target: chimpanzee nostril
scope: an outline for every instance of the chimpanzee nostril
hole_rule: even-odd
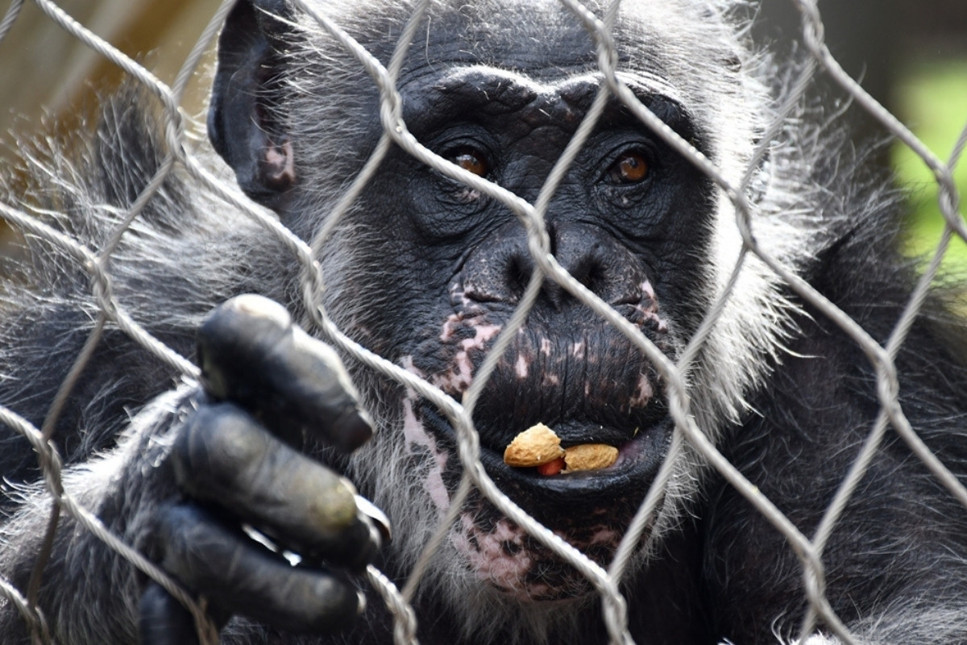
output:
[[[602,264],[601,260],[595,255],[593,249],[589,249],[589,252],[585,255],[580,257],[574,266],[564,266],[573,278],[591,291],[597,293],[599,286],[603,285],[607,278],[607,270]]]
[[[644,279],[640,266],[628,249],[602,231],[577,224],[557,222],[555,226],[548,226],[551,244],[550,249],[559,264],[581,284],[607,302],[612,303],[627,302],[640,297],[639,286]],[[515,305],[520,301],[535,270],[535,262],[528,249],[526,236],[522,230],[509,228],[497,234],[486,247],[481,247],[469,257],[462,273],[463,295],[478,303],[500,302]],[[546,279],[542,287],[542,298],[555,309],[560,309],[572,300],[567,290],[550,279]]]
[[[498,232],[487,244],[480,247],[468,257],[461,273],[462,292],[464,296],[477,303],[503,303],[514,305],[520,300],[534,271],[534,262],[529,252],[525,233],[516,225]]]
[[[509,257],[507,262],[505,283],[510,293],[512,294],[515,301],[519,300],[525,291],[533,273],[534,265],[532,258],[526,254],[526,248],[522,254],[514,254]]]
[[[576,225],[558,225],[556,232],[556,258],[559,264],[570,273],[575,280],[606,301],[611,302],[634,292],[637,285],[636,280],[631,274],[635,272],[634,268],[637,264],[626,249],[600,231]]]

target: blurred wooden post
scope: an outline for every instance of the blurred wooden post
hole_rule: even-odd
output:
[[[39,10],[32,2],[26,2],[17,20],[0,45],[0,164],[9,163],[14,156],[17,143],[42,129],[44,119],[65,128],[75,127],[84,115],[84,107],[93,106],[97,92],[108,91],[120,82],[123,75],[114,65],[73,37]],[[220,0],[61,0],[57,3],[76,20],[130,56],[143,63],[164,82],[172,82],[183,61],[218,5]],[[185,108],[189,115],[200,114],[207,91],[207,83],[200,82],[186,95]],[[13,237],[9,229],[0,220],[0,254],[11,253]],[[0,16],[6,11],[10,2],[1,2]]]

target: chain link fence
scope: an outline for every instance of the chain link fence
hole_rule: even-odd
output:
[[[247,214],[280,240],[304,270],[303,296],[318,331],[365,364],[393,378],[432,402],[454,420],[464,472],[458,496],[402,591],[371,566],[368,577],[396,618],[396,643],[415,643],[417,618],[407,604],[419,582],[427,555],[438,547],[470,487],[476,487],[506,515],[580,571],[600,593],[611,642],[629,643],[627,609],[617,582],[655,512],[672,470],[663,467],[607,570],[591,560],[522,511],[499,491],[479,463],[479,444],[469,416],[499,356],[532,307],[544,279],[557,282],[610,323],[624,332],[662,375],[676,431],[668,462],[688,443],[779,530],[802,561],[810,610],[804,630],[822,622],[844,642],[854,642],[824,598],[823,547],[888,430],[898,433],[948,490],[967,508],[967,491],[919,439],[900,409],[894,359],[922,305],[952,236],[967,237],[952,174],[967,140],[966,127],[947,160],[941,159],[845,73],[823,43],[823,21],[813,0],[795,0],[803,18],[801,34],[795,35],[812,55],[787,101],[790,108],[819,76],[835,82],[933,171],[947,228],[893,335],[883,345],[775,258],[751,236],[745,186],[730,184],[717,166],[668,129],[632,95],[616,76],[609,25],[614,19],[618,1],[606,15],[594,15],[576,0],[562,0],[597,42],[600,68],[611,90],[644,123],[665,134],[666,142],[699,167],[734,201],[745,246],[739,265],[749,253],[758,257],[804,300],[819,310],[854,340],[875,368],[881,407],[867,440],[815,534],[807,537],[720,453],[689,415],[688,391],[681,370],[617,312],[573,278],[549,255],[534,253],[537,269],[517,310],[460,403],[418,377],[355,344],[333,324],[319,302],[323,279],[315,262],[316,250],[368,183],[390,145],[396,144],[430,167],[452,176],[452,165],[427,151],[409,134],[402,119],[395,82],[405,50],[424,26],[419,19],[426,3],[420,4],[400,40],[396,57],[385,67],[310,2],[291,0],[358,58],[360,66],[380,88],[385,138],[328,219],[329,224],[311,244],[299,238],[205,168],[180,107],[181,97],[234,2],[227,0],[220,5],[171,86],[161,82],[151,72],[84,27],[50,0],[31,0],[48,17],[148,90],[163,104],[167,157],[146,189],[124,215],[122,223],[102,248],[89,248],[9,203],[0,203],[0,217],[17,230],[43,238],[67,252],[88,273],[100,310],[94,329],[61,388],[45,424],[39,429],[0,402],[0,421],[23,435],[34,447],[50,495],[52,528],[59,513],[66,513],[193,610],[200,626],[207,625],[203,610],[161,570],[113,534],[64,487],[53,428],[55,419],[107,325],[114,325],[188,379],[198,378],[198,367],[149,334],[129,313],[113,293],[110,260],[125,232],[170,173],[178,167],[236,209]],[[505,204],[524,223],[532,249],[540,249],[548,200],[604,107],[598,101],[534,204],[467,172],[459,176],[473,188]],[[40,554],[29,589],[20,588],[0,577],[0,596],[17,608],[38,643],[52,642],[45,617],[35,600],[47,552]],[[25,2],[12,0],[0,24],[0,40],[15,25]],[[714,320],[714,309],[679,361],[687,365]],[[779,134],[779,121],[760,143],[761,154]],[[203,641],[218,638],[203,629]]]

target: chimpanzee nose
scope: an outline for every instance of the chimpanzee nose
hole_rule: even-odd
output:
[[[629,250],[600,228],[569,222],[548,225],[551,252],[560,264],[578,282],[607,302],[612,304],[633,301],[644,278],[638,261]],[[464,296],[478,302],[501,302],[511,304],[518,303],[533,273],[535,264],[527,245],[526,235],[515,226],[513,231],[506,231],[496,236],[490,244],[480,247],[469,257],[463,273]],[[542,297],[557,310],[573,299],[567,291],[551,279],[546,279],[542,287]]]

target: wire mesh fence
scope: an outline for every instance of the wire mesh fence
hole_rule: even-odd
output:
[[[204,642],[214,641],[204,610],[161,569],[115,535],[64,486],[55,430],[57,417],[107,326],[115,326],[189,381],[200,375],[192,361],[169,348],[129,314],[127,304],[114,294],[111,261],[125,235],[172,171],[184,172],[280,241],[302,269],[302,298],[317,332],[364,365],[401,383],[436,406],[454,423],[464,475],[450,508],[401,590],[371,566],[367,577],[386,602],[396,621],[396,643],[416,642],[416,617],[408,604],[421,580],[426,557],[439,547],[470,489],[477,489],[504,514],[574,567],[593,584],[600,597],[611,642],[629,643],[628,609],[618,582],[648,529],[673,471],[674,459],[687,445],[745,497],[783,535],[802,563],[809,612],[802,632],[809,633],[819,622],[845,642],[856,642],[825,600],[823,548],[887,432],[896,432],[960,503],[967,509],[967,489],[922,442],[905,417],[896,397],[899,388],[894,360],[922,306],[952,236],[967,237],[953,174],[967,139],[966,127],[946,161],[924,146],[910,130],[843,71],[823,43],[823,23],[814,1],[796,0],[803,17],[801,34],[794,35],[811,54],[772,127],[759,142],[758,157],[782,134],[783,117],[818,78],[831,79],[903,144],[914,150],[935,175],[947,229],[892,335],[882,344],[756,241],[746,196],[754,176],[751,166],[740,184],[669,128],[634,96],[622,81],[610,31],[620,3],[598,16],[575,0],[561,0],[594,39],[608,95],[616,96],[640,120],[707,175],[734,204],[743,245],[735,271],[751,256],[758,258],[792,290],[851,337],[874,366],[881,405],[866,442],[813,535],[806,535],[727,460],[694,419],[685,372],[715,321],[721,302],[732,296],[728,288],[678,359],[673,362],[621,314],[565,270],[547,250],[545,215],[551,199],[605,107],[597,101],[532,203],[433,154],[410,134],[403,118],[396,81],[404,53],[427,27],[420,18],[428,2],[418,3],[390,62],[385,66],[349,36],[319,7],[307,0],[290,0],[351,53],[379,91],[385,137],[327,217],[327,224],[311,242],[301,239],[209,170],[180,108],[182,95],[235,3],[223,1],[170,87],[48,0],[32,0],[50,19],[112,63],[161,102],[167,156],[144,190],[122,216],[119,225],[102,247],[91,248],[12,203],[0,203],[0,217],[16,230],[42,238],[68,255],[91,277],[91,290],[99,306],[93,329],[39,429],[0,400],[0,422],[24,436],[36,452],[51,502],[51,528],[61,512],[69,515],[192,610]],[[548,280],[556,283],[628,337],[660,374],[676,430],[670,453],[608,567],[594,561],[528,515],[502,493],[484,470],[471,416],[491,373]],[[460,402],[403,368],[372,353],[341,333],[322,305],[325,277],[318,266],[318,250],[371,181],[391,144],[399,147],[421,162],[506,205],[524,224],[536,269],[515,311]],[[53,642],[46,617],[36,601],[50,547],[39,554],[28,588],[20,588],[0,576],[0,596],[21,614],[36,642]],[[25,2],[13,0],[0,23],[0,40],[15,26]]]

